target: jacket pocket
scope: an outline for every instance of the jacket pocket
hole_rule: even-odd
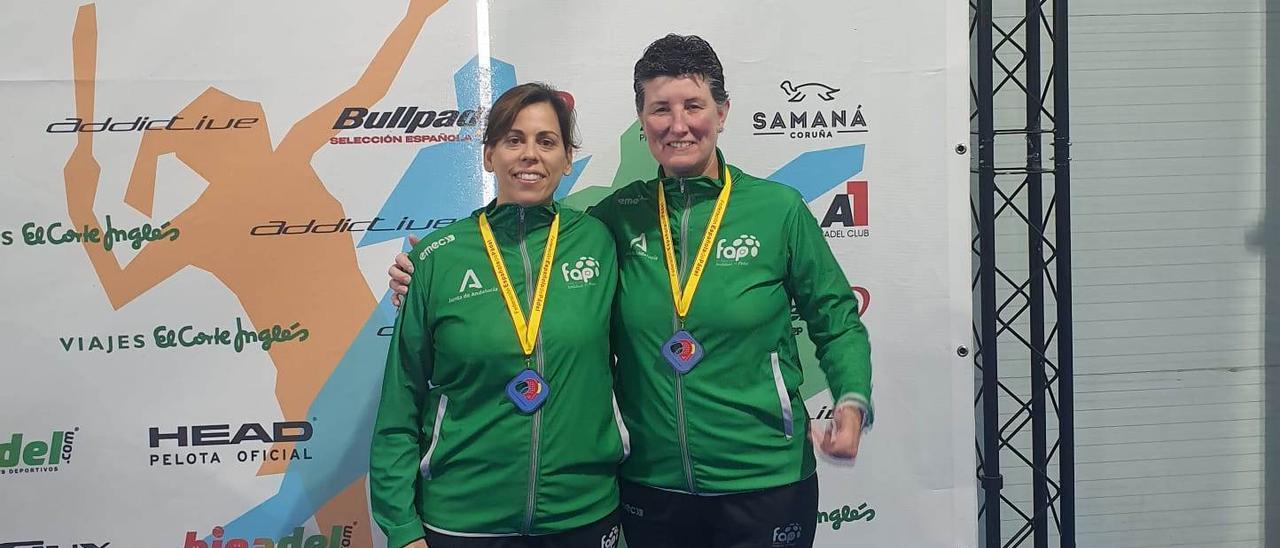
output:
[[[441,394],[436,412],[430,443],[426,452],[420,463],[420,474],[425,479],[431,479],[431,460],[434,452],[438,444],[441,429],[448,403],[448,396]]]
[[[776,391],[780,407],[783,432],[786,438],[790,440],[793,436],[794,422],[790,396],[784,381],[780,366],[779,357],[778,352],[770,352],[770,362]]]

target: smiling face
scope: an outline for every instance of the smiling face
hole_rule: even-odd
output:
[[[639,115],[643,129],[651,153],[668,175],[683,177],[702,175],[718,178],[715,154],[718,136],[729,110],[728,100],[722,105],[716,104],[705,78],[697,75],[658,76],[643,82],[643,103]]]
[[[494,173],[497,181],[497,204],[514,203],[524,205],[535,205],[550,201],[563,176],[570,174],[572,167],[572,148],[566,144],[555,109],[547,102],[538,102],[526,106],[519,111],[509,129],[494,144],[486,144],[484,148],[484,166],[487,171]]]

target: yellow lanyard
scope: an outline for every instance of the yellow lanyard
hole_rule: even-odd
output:
[[[538,276],[529,319],[527,324],[497,243],[484,213],[480,213],[479,226],[485,249],[491,264],[517,336],[526,359],[533,355],[544,308],[558,236],[559,214],[557,213],[552,221]]]
[[[662,236],[662,241],[666,264],[669,276],[671,290],[677,313],[682,324],[687,316],[694,295],[709,258],[711,249],[728,205],[732,183],[729,172],[726,167],[723,171],[724,185],[718,197],[683,290],[680,289],[679,280],[663,185],[660,180],[658,184],[658,214]]]

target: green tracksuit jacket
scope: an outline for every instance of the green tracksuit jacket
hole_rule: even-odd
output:
[[[701,494],[741,492],[779,486],[805,479],[816,470],[812,446],[807,434],[808,414],[798,390],[803,378],[790,323],[790,303],[794,301],[815,343],[820,367],[837,402],[851,402],[863,411],[867,427],[872,422],[869,343],[852,290],[801,195],[789,186],[753,177],[729,165],[733,183],[728,209],[687,318],[686,328],[704,347],[705,357],[692,371],[680,376],[661,355],[661,347],[678,328],[662,247],[656,204],[657,180],[638,181],[620,189],[589,211],[611,228],[617,245],[620,276],[613,335],[618,370],[617,397],[634,449],[620,470],[624,479],[652,487]],[[682,285],[709,219],[723,181],[703,177],[669,178],[663,179]]]
[[[415,270],[392,336],[372,445],[369,476],[373,514],[395,548],[422,537],[424,526],[446,533],[491,534],[540,534],[566,531],[603,518],[618,506],[617,464],[625,458],[625,430],[615,411],[608,327],[617,281],[614,242],[601,222],[580,212],[553,204],[528,207],[494,204],[428,236],[409,253]],[[527,319],[537,273],[554,213],[561,212],[560,233],[534,365],[549,385],[549,396],[537,412],[523,415],[506,396],[505,386],[527,366],[484,248],[476,219],[485,210]]]

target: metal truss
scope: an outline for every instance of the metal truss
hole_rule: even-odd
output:
[[[975,187],[970,199],[974,226],[973,250],[978,266],[974,276],[975,322],[978,435],[977,440],[981,544],[989,548],[1022,546],[1075,547],[1073,403],[1067,0],[1014,0],[995,3],[1004,13],[994,13],[993,0],[971,0],[973,135],[976,139]],[[1006,475],[1027,482],[1005,482]],[[1046,163],[1043,154],[1050,146],[1051,155]]]

